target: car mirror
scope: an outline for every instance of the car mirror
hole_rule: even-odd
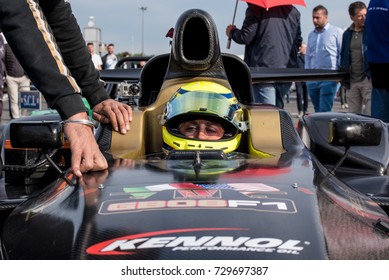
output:
[[[379,145],[381,140],[382,126],[382,121],[373,119],[361,120],[354,120],[350,118],[340,119],[335,119],[331,119],[329,123],[329,143],[335,146],[344,146],[348,147],[353,146],[375,146]]]
[[[39,148],[43,149],[52,148],[61,148],[64,144],[64,137],[63,128],[61,122],[57,121],[33,121],[35,122],[30,121],[26,122],[12,122],[10,125],[10,138],[11,144],[13,148]]]

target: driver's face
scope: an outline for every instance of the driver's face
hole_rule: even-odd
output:
[[[203,120],[194,120],[192,121],[183,122],[179,127],[179,130],[181,134],[188,138],[193,138],[203,140],[218,140],[222,138],[224,134],[224,128],[219,124],[214,122]]]

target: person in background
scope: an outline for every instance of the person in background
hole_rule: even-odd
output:
[[[340,84],[337,94],[338,95],[340,99],[341,107],[343,109],[348,109],[349,107],[347,101],[346,93],[346,89],[345,86],[341,85]]]
[[[142,68],[146,65],[146,61],[145,60],[141,60],[140,62],[139,60],[138,68]]]
[[[113,45],[112,43],[108,45],[107,50],[107,54],[105,54],[102,58],[103,65],[103,69],[115,69],[116,65],[118,61],[117,57],[114,53],[114,43]]]
[[[371,0],[369,3],[366,19],[366,34],[367,56],[371,73],[372,85],[371,112],[371,116],[380,119],[385,122],[389,123],[389,79],[388,75],[389,71],[389,1],[385,0]]]
[[[1,120],[1,119],[3,111],[3,102],[4,84],[6,75],[5,66],[5,44],[3,35],[0,29],[0,122]]]
[[[132,117],[132,107],[109,98],[102,81],[100,81],[99,71],[95,69],[78,24],[72,12],[70,3],[64,0],[32,0],[0,0],[0,27],[17,58],[33,83],[43,95],[50,107],[57,110],[64,123],[64,132],[71,149],[71,167],[75,176],[81,177],[83,172],[103,170],[109,166],[98,146],[93,131],[94,124],[88,118],[87,109],[84,104],[81,95],[86,98],[93,110],[93,119],[103,123],[110,123],[115,131],[125,134],[129,130]]]
[[[308,101],[309,103],[308,96],[307,87],[305,82],[295,82],[296,90],[296,99],[297,103],[298,117],[301,117],[307,113],[308,109]],[[299,49],[298,56],[298,67],[304,69],[305,61],[306,45],[307,44],[303,42],[300,47]]]
[[[287,103],[291,103],[290,102],[291,88],[291,86],[288,91],[286,93],[285,98]]]
[[[340,61],[340,55],[343,31],[340,28],[330,24],[328,20],[328,11],[323,5],[317,5],[312,12],[312,17],[314,26],[314,30],[310,32],[308,36],[307,49],[305,57],[305,69],[311,69],[338,70]],[[314,82],[307,82],[308,93],[311,99],[315,112],[328,112],[332,110],[334,100],[338,87],[338,82],[334,81],[316,81]]]
[[[94,65],[97,70],[102,70],[102,60],[100,56],[94,52],[94,44],[90,42],[87,45],[88,50],[91,56],[92,61]]]
[[[236,43],[245,45],[245,51],[244,60],[249,67],[284,68],[297,68],[297,53],[302,41],[300,21],[300,13],[294,6],[290,5],[278,6],[267,9],[249,3],[241,30],[234,25],[228,25],[226,29],[226,35]],[[272,104],[282,108],[284,107],[283,99],[291,87],[291,83],[258,83],[253,85],[254,95],[254,102]]]
[[[6,67],[6,79],[9,101],[9,108],[10,118],[13,119],[20,118],[20,92],[30,91],[30,80],[26,74],[25,70],[23,68],[20,64],[8,43],[6,45],[5,65]]]
[[[358,1],[350,4],[348,11],[353,24],[343,33],[340,68],[345,71],[350,72],[350,79],[342,81],[342,85],[346,90],[347,101],[349,112],[353,113],[369,115],[371,114],[371,93],[372,87],[370,79],[370,72],[367,59],[366,59],[366,43],[365,20],[367,12],[367,6],[362,2]],[[345,108],[344,103],[342,107]]]
[[[121,66],[121,68],[125,69],[134,68],[133,65],[134,64],[130,61],[124,61]],[[126,52],[123,52],[123,54],[122,58],[126,58],[130,57],[130,53],[128,51],[124,51]]]

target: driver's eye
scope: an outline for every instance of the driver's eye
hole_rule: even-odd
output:
[[[184,131],[190,133],[194,133],[199,130],[198,126],[194,125],[186,127]]]
[[[212,136],[218,134],[219,134],[220,129],[218,129],[218,127],[212,125],[210,126],[205,126],[205,127],[203,131],[207,135]],[[194,134],[198,133],[201,130],[200,126],[196,125],[189,125],[191,126],[187,126],[184,130],[184,132],[191,135]]]
[[[213,123],[201,121],[197,121],[192,122],[185,122],[180,125],[179,129],[180,133],[190,138],[195,138],[200,137],[200,133],[203,140],[204,135],[205,135],[212,138],[207,138],[211,140],[216,140],[220,139],[223,135],[224,134],[224,130],[222,126],[216,123]]]
[[[209,135],[214,135],[219,133],[220,129],[215,128],[217,127],[209,126],[211,127],[206,127],[206,133]]]

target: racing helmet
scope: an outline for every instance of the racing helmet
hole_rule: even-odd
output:
[[[234,151],[239,147],[242,133],[247,130],[247,124],[244,120],[244,113],[233,93],[225,87],[217,83],[206,81],[197,81],[188,83],[177,90],[166,104],[164,112],[161,119],[162,129],[162,135],[164,144],[163,151],[167,152],[172,149],[177,150],[197,150],[214,149],[221,150],[227,153]],[[221,125],[224,130],[223,136],[217,140],[206,140],[191,138],[187,137],[180,132],[179,128],[182,123],[199,119],[213,122]]]

